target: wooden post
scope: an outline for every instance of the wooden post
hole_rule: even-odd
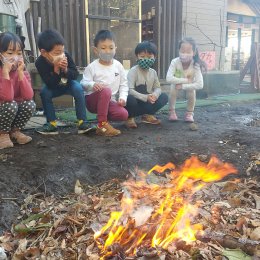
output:
[[[254,54],[254,50],[255,38],[255,29],[252,29],[251,42],[250,56],[251,58]],[[252,73],[252,66],[250,69],[250,73]]]
[[[238,28],[238,44],[237,55],[236,66],[236,70],[240,70],[240,60],[241,44],[241,28]]]

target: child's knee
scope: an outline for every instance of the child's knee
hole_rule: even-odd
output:
[[[162,105],[166,105],[168,102],[168,95],[166,93],[162,93],[159,98],[160,98],[160,102]]]
[[[72,90],[78,92],[83,93],[84,91],[82,86],[78,81],[74,80],[72,80],[70,84],[71,84],[71,86]]]
[[[12,101],[10,102],[6,102],[1,105],[2,106],[2,110],[4,111],[8,111],[8,113],[12,114],[16,114],[18,110],[18,105],[16,101]]]
[[[103,88],[100,92],[101,95],[106,97],[110,97],[111,99],[112,94],[112,90],[109,88]]]
[[[128,95],[127,102],[127,106],[129,107],[133,107],[134,105],[134,108],[137,104],[137,100],[134,96],[130,95]]]
[[[47,87],[45,86],[41,89],[40,94],[41,98],[52,98],[52,91]]]
[[[124,107],[121,112],[121,116],[119,117],[123,118],[120,120],[125,121],[127,120],[129,115],[128,112]]]
[[[34,101],[32,100],[28,100],[30,101],[24,101],[18,106],[20,107],[25,111],[31,112],[31,113],[35,112],[36,108],[36,105]]]

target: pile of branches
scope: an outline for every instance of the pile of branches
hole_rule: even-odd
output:
[[[96,260],[101,259],[100,252],[94,239],[94,233],[107,223],[111,212],[120,210],[120,202],[123,195],[121,183],[114,179],[93,187],[88,186],[84,187],[78,181],[75,186],[75,193],[70,195],[58,198],[53,196],[47,197],[40,193],[32,195],[26,198],[21,208],[21,213],[11,231],[4,233],[0,238],[0,249],[4,249],[8,259],[18,260],[25,259],[88,259]],[[249,179],[231,180],[224,182],[214,183],[196,193],[193,200],[201,204],[196,220],[204,227],[205,232],[197,235],[197,240],[191,244],[187,245],[181,241],[176,241],[169,246],[167,250],[159,248],[138,248],[135,256],[128,256],[121,250],[120,246],[115,245],[110,249],[116,252],[106,259],[209,259],[220,259],[233,256],[239,259],[251,259],[251,256],[260,257],[260,185],[258,179]]]

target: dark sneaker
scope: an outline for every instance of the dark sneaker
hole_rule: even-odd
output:
[[[49,123],[47,123],[43,125],[43,127],[36,129],[36,133],[37,132],[44,135],[56,135],[60,132],[58,132],[58,128]]]
[[[96,130],[97,126],[96,125],[91,123],[84,122],[78,125],[78,134],[82,134],[91,132]]]

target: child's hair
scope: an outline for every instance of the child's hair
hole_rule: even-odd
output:
[[[0,53],[5,52],[8,50],[10,44],[13,43],[13,50],[15,50],[18,43],[19,47],[20,45],[21,50],[23,49],[23,45],[19,37],[16,35],[10,32],[4,32],[0,34]]]
[[[198,50],[195,40],[191,37],[186,37],[182,39],[179,43],[179,49],[180,49],[182,44],[184,43],[188,43],[191,44],[193,51],[196,54],[193,57],[194,62],[195,66],[196,64],[200,66],[200,67],[203,72],[207,71],[207,67],[206,63],[202,60],[200,59]]]
[[[96,35],[94,39],[94,46],[97,47],[99,42],[102,41],[106,41],[104,40],[108,39],[112,41],[115,42],[115,37],[113,33],[111,31],[107,30],[100,30]]]
[[[22,51],[23,49],[23,45],[19,37],[16,35],[10,32],[4,32],[0,34],[0,53],[6,52],[8,49],[10,44],[12,43],[13,45],[13,50],[16,50],[17,45],[19,45]],[[2,63],[0,59],[0,66],[2,66]]]
[[[140,43],[136,46],[135,50],[135,54],[136,56],[141,53],[144,52],[148,52],[146,53],[153,54],[155,57],[157,54],[157,48],[155,44],[149,41],[144,41]]]
[[[61,34],[57,31],[53,29],[48,29],[44,31],[40,33],[39,32],[37,44],[38,42],[38,47],[40,50],[43,49],[47,51],[47,52],[51,51],[54,47],[56,45],[65,45],[65,41]]]

